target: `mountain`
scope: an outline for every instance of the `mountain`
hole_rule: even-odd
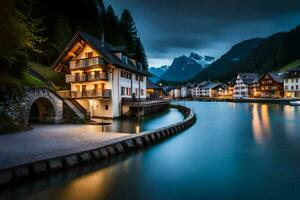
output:
[[[189,57],[190,58],[194,60],[200,64],[201,64],[203,68],[205,68],[210,65],[214,60],[215,62],[215,58],[210,56],[201,56],[193,52],[192,52]]]
[[[155,67],[150,67],[148,71],[154,75],[159,77],[169,69],[169,66],[165,65],[157,68]]]
[[[252,72],[261,73],[275,71],[279,70],[281,67],[286,65],[300,58],[300,26],[297,26],[296,28],[288,32],[284,32],[276,33],[268,37],[264,38],[256,38],[244,41],[235,45],[226,53],[219,59],[197,74],[196,76],[191,79],[192,81],[215,80],[223,81],[228,80],[236,76],[237,72]]]
[[[208,66],[215,60],[214,57],[206,56],[201,56],[197,54],[192,52],[189,56],[185,56],[185,55],[175,58],[170,66],[164,66],[157,68],[151,67],[149,70],[150,72],[161,79],[168,81],[183,81],[188,80],[194,76],[194,75],[202,70]]]

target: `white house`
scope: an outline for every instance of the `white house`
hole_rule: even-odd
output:
[[[187,96],[187,86],[181,86],[180,91],[181,89],[180,94],[181,98],[186,98]]]
[[[130,58],[124,53],[125,49],[126,48],[113,46],[95,37],[83,32],[78,32],[74,37],[55,62],[52,67],[53,70],[67,74],[66,75],[66,83],[70,85],[70,90],[59,92],[63,97],[75,100],[90,113],[91,117],[99,117],[112,118],[119,117],[122,112],[121,102],[124,97],[130,99],[134,97],[140,99],[146,99],[146,81],[147,71],[142,68],[141,64],[137,63],[134,59]]]
[[[293,68],[289,70],[288,69],[288,73],[284,76],[284,96],[287,98],[300,98],[300,65],[299,67]]]
[[[192,97],[195,98],[203,97],[205,92],[206,91],[202,88],[205,86],[209,84],[211,82],[207,81],[204,81],[200,83],[195,85],[191,90]]]
[[[253,84],[258,81],[259,75],[255,73],[239,73],[235,81],[233,93],[233,97],[236,98],[248,98],[250,95],[251,88],[251,84]]]
[[[224,84],[220,83],[212,83],[214,82],[210,83],[206,85],[201,88],[202,90],[201,96],[202,95],[204,97],[213,97],[222,96],[227,94],[226,87]]]

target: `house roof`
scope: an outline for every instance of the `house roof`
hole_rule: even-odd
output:
[[[122,62],[119,58],[114,55],[114,52],[121,52],[123,53],[126,47],[124,46],[114,46],[110,44],[105,42],[103,46],[103,42],[99,39],[87,33],[83,32],[77,32],[76,34],[71,41],[58,58],[52,66],[51,68],[54,69],[59,65],[63,58],[78,40],[81,39],[83,40],[95,50],[103,56],[107,62],[119,68],[135,72],[146,75],[148,75],[148,72],[140,69],[136,66],[135,66],[129,59],[127,63]]]
[[[248,85],[251,84],[256,83],[259,79],[259,75],[255,73],[241,73],[237,74],[239,75],[243,82],[243,83]]]
[[[300,72],[300,66],[299,66],[292,68],[287,71],[289,72]]]
[[[161,89],[162,91],[162,88],[148,79],[147,78],[146,88],[149,89]]]
[[[280,75],[276,73],[268,73],[272,78],[275,82],[279,83],[283,83],[283,77]]]
[[[203,87],[204,88],[209,89],[213,89],[219,86],[222,86],[222,83],[212,83],[214,82],[210,83]]]

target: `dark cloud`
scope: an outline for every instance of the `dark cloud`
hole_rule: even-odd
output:
[[[232,45],[242,40],[254,37],[264,37],[275,32],[288,30],[300,23],[300,0],[253,0],[251,1],[237,0],[148,0],[107,0],[105,4],[112,4],[120,14],[124,8],[128,8],[133,15],[136,21],[138,29],[150,58],[158,58],[173,57],[185,50],[187,54],[190,51],[197,51],[215,56],[219,56],[227,50]]]

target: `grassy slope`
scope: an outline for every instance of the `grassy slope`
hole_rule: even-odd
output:
[[[44,84],[42,81],[35,77],[27,73],[23,73],[23,76],[21,78],[17,78],[9,74],[1,72],[0,75],[0,83],[5,84],[15,85],[19,86],[23,85],[30,86],[40,87],[45,85]]]
[[[45,79],[51,81],[56,86],[62,88],[60,87],[65,87],[66,84],[65,83],[64,74],[56,72],[52,70],[48,67],[43,65],[31,62],[29,64],[30,68],[39,74]]]
[[[288,64],[280,69],[280,72],[283,72],[295,67],[300,66],[300,59],[299,59],[297,60],[296,60]]]

